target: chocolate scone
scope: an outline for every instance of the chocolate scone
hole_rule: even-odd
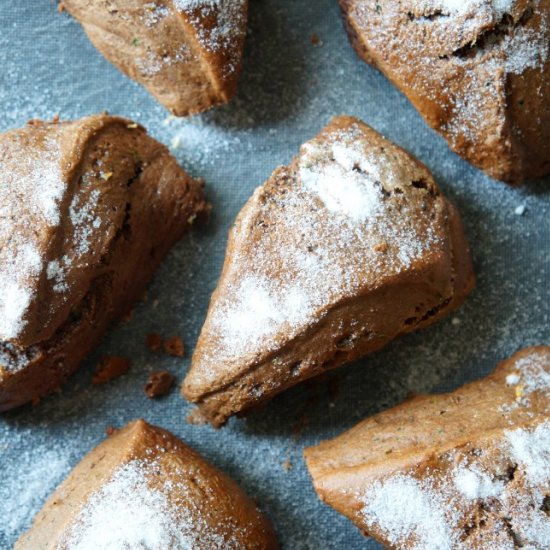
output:
[[[201,112],[217,104],[228,102],[235,93],[241,68],[247,20],[248,0],[157,0],[150,2],[139,0],[112,0],[99,2],[90,0],[63,0],[63,5],[71,15],[81,23],[86,33],[96,48],[114,65],[128,76],[143,85],[155,98],[175,115],[180,116]]]
[[[94,345],[112,320],[128,312],[143,292],[158,265],[173,244],[192,226],[194,221],[207,215],[208,206],[203,197],[202,183],[187,176],[165,146],[148,136],[142,127],[128,120],[105,115],[96,115],[71,122],[55,123],[36,122],[0,135],[0,411],[23,404],[57,388],[76,368],[81,360]]]
[[[442,134],[454,151],[494,178],[512,183],[542,176],[550,172],[550,0],[340,0],[351,41],[359,55],[367,62],[378,68],[406,95],[430,126]]]
[[[32,527],[14,545],[17,550],[151,549],[158,550],[275,550],[278,546],[271,525],[234,481],[212,466],[202,457],[169,432],[138,420],[117,431],[87,455],[75,468],[51,496],[34,520]]]
[[[316,489],[321,499],[349,518],[367,535],[374,537],[388,548],[397,549],[429,548],[463,550],[532,548],[549,549],[550,540],[550,347],[540,346],[523,350],[501,363],[493,374],[450,393],[418,397],[366,420],[337,438],[305,450],[305,458]]]
[[[458,306],[474,286],[474,277],[469,250],[459,218],[453,206],[443,197],[426,167],[355,118],[337,117],[313,140],[305,144],[290,166],[277,169],[264,186],[258,188],[239,215],[231,231],[224,266],[182,390],[190,401],[197,403],[206,418],[218,427],[231,416],[250,408],[293,385],[381,348],[396,336],[430,324]]]

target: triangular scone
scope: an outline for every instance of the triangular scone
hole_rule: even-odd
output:
[[[107,2],[93,2],[89,0],[64,0],[63,5],[82,25],[86,33],[96,48],[113,64],[131,78],[143,85],[155,98],[175,115],[180,116],[201,112],[217,104],[228,102],[235,93],[241,68],[247,18],[248,0],[157,0],[150,2],[139,0],[111,0]]]
[[[473,287],[473,272],[468,248],[456,210],[442,196],[426,167],[355,118],[337,117],[314,139],[302,146],[300,154],[289,167],[279,168],[245,205],[231,231],[223,271],[209,309],[183,390],[185,396],[196,404],[213,425],[223,424],[229,416],[243,411],[304,380],[378,349],[400,334],[425,326],[459,305]]]
[[[477,550],[527,548],[548,549],[550,541],[550,346],[524,349],[500,365],[492,375],[447,394],[418,397],[366,420],[337,438],[305,450],[305,458],[316,489],[321,499],[352,520],[366,535],[373,536],[388,548],[399,549]]]
[[[90,550],[94,549],[131,550],[145,549],[158,550],[273,550],[278,547],[271,525],[234,481],[209,464],[199,455],[170,433],[140,420],[131,423],[111,436],[92,451],[74,468],[67,478],[55,491],[35,518],[32,526],[15,545],[16,550]]]
[[[494,178],[513,183],[542,176],[550,172],[550,0],[340,0],[351,41],[361,57],[379,69],[404,93],[432,127],[445,137],[454,151]]]
[[[160,262],[170,248],[192,225],[197,216],[204,217],[208,212],[201,183],[190,178],[179,166],[166,147],[149,136],[141,126],[126,119],[104,115],[98,115],[61,123],[35,123],[0,135],[0,410],[8,409],[35,399],[59,386],[98,340],[112,319],[127,313],[141,295]]]

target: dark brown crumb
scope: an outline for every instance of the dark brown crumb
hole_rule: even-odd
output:
[[[183,341],[177,336],[173,336],[164,342],[164,349],[166,353],[175,357],[183,357],[185,353],[185,349]]]
[[[63,1],[62,1],[58,3],[57,11],[60,13],[62,13],[66,11],[66,7]]]
[[[161,336],[157,333],[151,333],[147,335],[146,344],[149,349],[154,352],[158,352],[162,350],[163,344],[163,340]]]
[[[175,381],[175,377],[170,373],[166,371],[158,371],[160,372],[155,372],[150,375],[148,380],[144,387],[144,390],[148,398],[150,399],[162,396],[167,394]]]
[[[293,467],[293,465],[289,458],[282,463],[282,465],[283,469],[287,472],[291,470]]]
[[[112,436],[114,434],[119,430],[110,425],[105,428],[105,432],[108,437]]]
[[[111,356],[105,356],[96,367],[96,372],[92,380],[92,384],[101,384],[106,383],[126,373],[131,367],[131,363],[129,359],[123,357]]]
[[[319,36],[315,33],[312,33],[309,38],[310,41],[312,45],[319,47],[323,46],[323,43]]]

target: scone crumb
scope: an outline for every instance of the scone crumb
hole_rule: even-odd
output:
[[[92,379],[92,383],[97,385],[106,383],[124,374],[130,370],[131,366],[131,361],[125,357],[113,356],[105,356],[97,366],[95,375]]]
[[[293,465],[290,459],[286,459],[282,464],[283,469],[287,472],[288,472],[293,469]]]
[[[63,1],[60,1],[57,7],[57,11],[60,13],[62,13],[66,11],[66,9],[65,5]]]
[[[177,357],[184,357],[185,353],[185,349],[183,341],[177,336],[173,336],[164,342],[164,349],[166,353],[172,356]]]
[[[160,372],[155,372],[150,375],[148,380],[144,387],[145,394],[151,399],[166,395],[170,390],[176,378],[168,371],[158,371]]]
[[[321,47],[323,46],[323,42],[320,38],[316,33],[312,33],[309,38],[311,44],[317,47]]]
[[[147,335],[146,342],[147,347],[153,352],[158,352],[162,350],[163,344],[163,340],[160,334],[152,332]]]
[[[110,425],[105,428],[105,434],[109,437],[113,435],[118,432],[118,429]]]

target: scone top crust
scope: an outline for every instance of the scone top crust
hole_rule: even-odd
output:
[[[550,347],[542,346],[522,350],[500,365],[492,375],[447,394],[419,397],[364,421],[339,437],[305,450],[305,456],[316,489],[322,499],[352,520],[363,531],[381,541],[390,548],[495,549],[526,547],[546,548],[550,539],[550,519],[548,512],[550,493]]]
[[[235,92],[241,68],[247,20],[248,0],[158,0],[147,2],[140,0],[112,0],[99,2],[87,0],[66,0],[63,5],[81,24],[92,42],[108,60],[129,76],[143,85],[167,108],[179,117],[203,111],[217,104],[228,102]]]
[[[453,150],[495,178],[514,183],[546,174],[550,169],[550,110],[548,103],[550,96],[550,0],[381,0],[340,0],[353,44],[361,56],[384,72],[407,96],[430,124],[444,135]]]
[[[30,530],[19,539],[15,549],[89,550],[99,548],[142,548],[184,550],[191,548],[199,550],[271,550],[278,547],[270,524],[234,481],[209,464],[199,455],[170,433],[140,420],[132,423],[108,438],[83,459],[49,499],[42,510],[36,517]]]
[[[145,204],[154,214],[157,193],[171,188],[185,190],[192,182],[181,170],[163,145],[148,137],[144,129],[128,120],[105,115],[96,115],[72,122],[56,123],[37,122],[0,135],[0,313],[0,340],[5,345],[27,347],[49,339],[68,318],[87,292],[92,280],[105,272],[116,270],[121,258],[110,264],[113,246],[121,241],[130,218],[140,216]],[[142,219],[143,230],[147,229],[154,215],[145,214]],[[171,212],[165,212],[165,219],[171,220]],[[178,204],[174,203],[173,215],[177,214]]]
[[[224,267],[184,385],[184,394],[192,401],[223,387],[271,357],[325,318],[330,311],[399,280],[405,273],[418,280],[428,276],[434,295],[445,297],[453,295],[452,252],[448,224],[448,206],[427,169],[408,154],[356,119],[349,117],[337,117],[317,137],[303,145],[298,156],[290,166],[278,169],[262,187],[258,188],[240,213],[230,234]]]

